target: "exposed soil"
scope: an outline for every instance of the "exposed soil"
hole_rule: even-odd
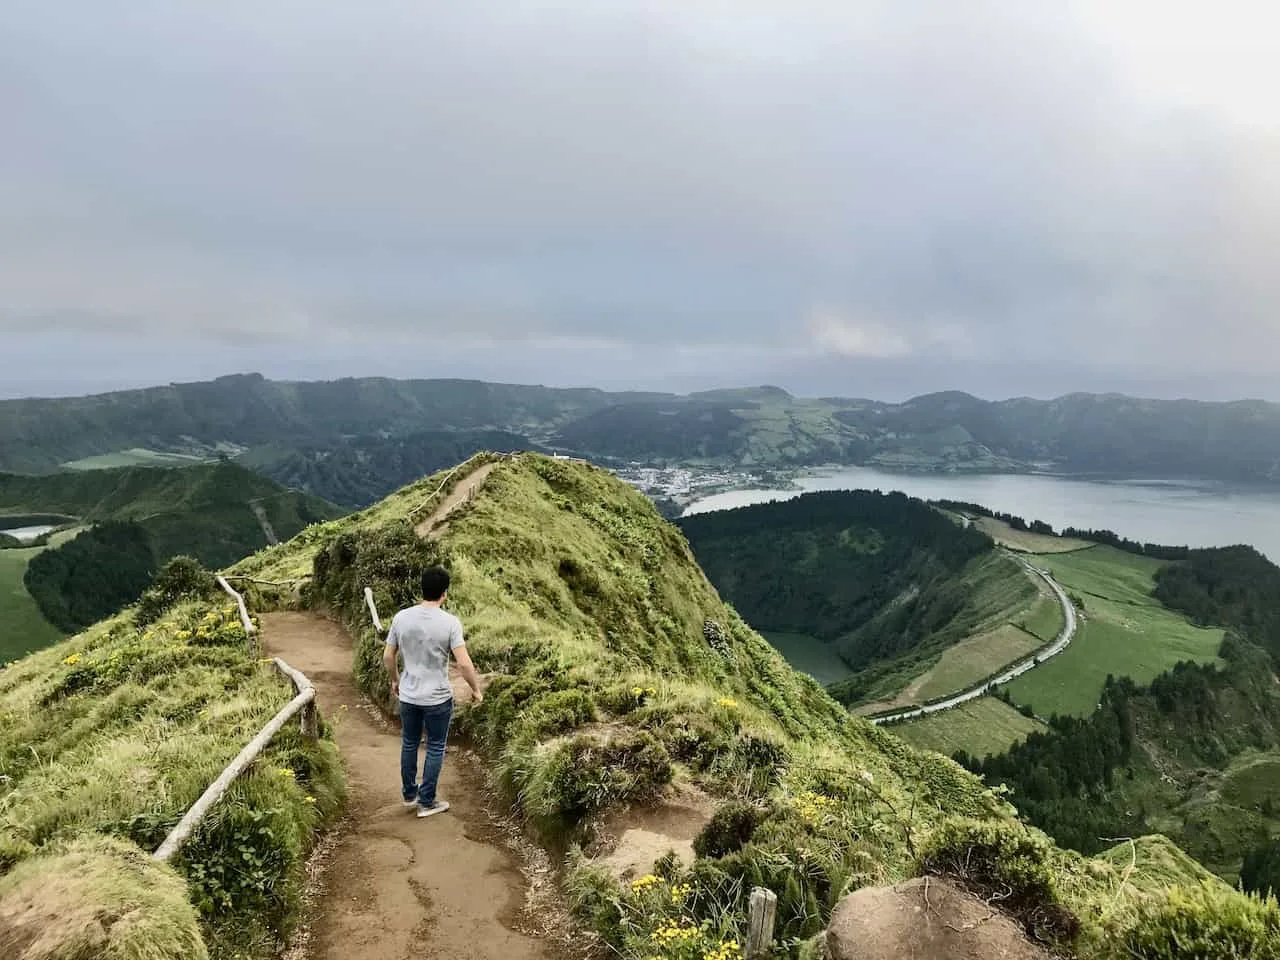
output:
[[[693,841],[710,820],[715,804],[713,799],[692,787],[685,786],[671,791],[663,801],[655,805],[632,808],[615,814],[605,821],[601,829],[601,845],[605,851],[597,860],[619,879],[629,880],[649,872],[658,858],[673,850],[685,864],[692,864],[694,859]]]
[[[1018,925],[995,908],[946,879],[924,878],[908,881],[893,887],[863,888],[843,900],[834,910],[826,941],[826,955],[833,960],[1018,960],[1049,960],[1049,953],[1028,941]]]
[[[453,510],[466,501],[482,486],[485,480],[499,463],[491,462],[479,467],[459,480],[454,489],[437,507],[430,516],[415,526],[415,533],[420,537],[438,538],[447,527],[442,526],[443,522]]]
[[[537,864],[522,863],[508,825],[488,811],[492,804],[478,759],[450,744],[440,783],[440,796],[452,805],[448,812],[422,821],[400,803],[398,726],[387,721],[359,694],[351,675],[352,650],[349,638],[337,624],[310,613],[274,613],[261,615],[263,641],[269,651],[303,672],[315,684],[321,712],[333,723],[347,774],[349,801],[347,818],[326,858],[308,917],[309,955],[316,960],[420,960],[425,957],[476,960],[548,960],[570,953],[547,937],[545,918],[528,909],[537,889],[548,885]]]

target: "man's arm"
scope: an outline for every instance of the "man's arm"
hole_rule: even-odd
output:
[[[473,696],[472,702],[477,705],[483,702],[483,693],[481,689],[479,676],[465,646],[465,642],[460,622],[454,626],[450,639],[450,647],[460,672],[470,688]]]
[[[470,657],[465,645],[460,645],[452,650],[460,672],[472,692],[472,702],[477,705],[483,702],[483,693],[481,689],[479,676]]]
[[[388,633],[384,647],[383,662],[388,677],[391,694],[393,698],[398,699],[399,695],[398,638],[394,620]]]

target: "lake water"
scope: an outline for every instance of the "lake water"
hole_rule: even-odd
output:
[[[0,527],[0,533],[17,539],[24,542],[28,542],[33,541],[44,534],[57,528],[53,525],[36,525],[4,529]]]
[[[1247,543],[1280,563],[1280,490],[1251,489],[1177,481],[1097,481],[1038,475],[913,475],[892,473],[871,468],[849,467],[817,472],[797,479],[800,490],[738,490],[711,496],[692,504],[685,512],[691,514],[789,498],[804,492],[853,489],[897,490],[926,500],[947,499],[981,504],[995,511],[1048,522],[1057,529],[1067,526],[1111,530],[1128,539],[1172,545],[1219,546]]]

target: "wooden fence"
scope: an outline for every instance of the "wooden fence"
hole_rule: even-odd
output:
[[[259,755],[277,733],[292,719],[300,714],[301,731],[307,739],[315,740],[318,736],[318,718],[315,705],[315,689],[308,678],[279,658],[272,661],[276,669],[289,679],[295,688],[296,696],[270,720],[254,738],[246,745],[180,820],[153,855],[156,860],[166,862],[172,858],[234,781]],[[217,577],[219,585],[237,601],[242,622],[252,648],[256,631],[249,616],[242,596],[231,587],[223,577]]]

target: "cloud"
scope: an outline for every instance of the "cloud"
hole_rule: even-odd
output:
[[[821,350],[845,357],[870,358],[890,358],[907,356],[913,351],[910,343],[898,332],[872,321],[858,321],[840,315],[827,308],[817,308],[809,321],[809,332],[815,345]]]
[[[913,364],[922,376],[959,356],[997,370],[1069,371],[1081,383],[1274,374],[1280,350],[1280,280],[1270,263],[1280,235],[1280,144],[1266,98],[1243,94],[1280,70],[1253,48],[1224,71],[1242,36],[1275,35],[1236,27],[1245,13],[1169,12],[1181,47],[1154,45],[1145,16],[1090,0],[1042,7],[985,0],[960,5],[686,0],[425,5],[404,0],[159,4],[13,0],[0,8],[0,114],[6,118],[6,149],[0,153],[0,334],[92,332],[126,345],[139,336],[276,343],[304,369],[306,351],[363,338],[394,345],[427,341],[462,358],[486,342],[495,368],[540,378],[527,344],[608,343],[584,378],[623,376],[632,352],[646,355],[654,384],[701,364],[763,377],[789,370],[797,383],[831,360]]]

